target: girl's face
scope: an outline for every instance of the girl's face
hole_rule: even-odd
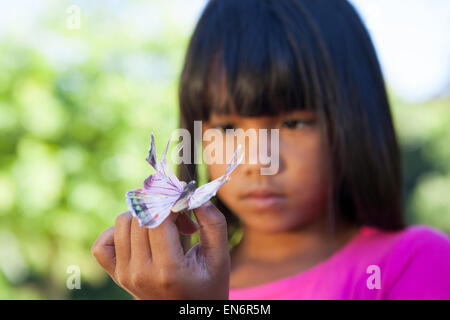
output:
[[[278,173],[271,175],[262,175],[260,171],[262,167],[270,167],[270,164],[262,164],[257,154],[249,155],[255,149],[249,149],[249,138],[245,139],[245,156],[243,161],[231,175],[231,179],[218,190],[218,197],[235,213],[245,226],[268,232],[277,232],[295,229],[324,216],[326,209],[326,198],[328,178],[324,170],[324,151],[321,138],[320,129],[316,122],[316,117],[313,111],[296,111],[278,116],[248,117],[243,117],[236,114],[225,115],[211,114],[209,121],[204,122],[203,129],[217,128],[223,131],[224,154],[226,140],[225,129],[241,129],[245,131],[249,129],[268,129],[268,154],[275,148],[270,142],[270,129],[279,129],[279,164]],[[209,179],[214,180],[224,174],[227,164],[208,164]],[[256,164],[250,162],[251,156],[258,160]],[[203,142],[205,147],[212,142]]]

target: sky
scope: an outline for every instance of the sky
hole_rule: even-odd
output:
[[[450,92],[450,0],[348,0],[354,5],[366,24],[373,39],[386,81],[397,95],[410,102],[421,102]],[[155,0],[147,2],[112,0],[101,5],[114,7],[118,13],[118,19],[125,10],[126,18],[120,22],[139,24],[140,30],[145,30],[148,36],[159,32],[161,26],[158,19],[161,15],[159,11],[169,11],[173,21],[187,32],[191,32],[207,0],[173,0],[161,2]],[[38,21],[40,16],[57,2],[50,0],[16,0],[2,3],[0,13],[0,40],[3,35],[12,30],[19,36],[23,36],[36,46],[36,42],[32,31],[42,27]],[[67,1],[69,5],[73,3],[81,7],[81,11],[91,5],[91,0]],[[40,42],[55,46],[55,38]],[[43,45],[42,50],[55,52],[54,47],[49,50]]]
[[[444,93],[450,94],[450,1],[444,0],[351,0],[363,18],[368,28],[374,42],[387,82],[397,94],[410,101],[415,101],[419,102]]]

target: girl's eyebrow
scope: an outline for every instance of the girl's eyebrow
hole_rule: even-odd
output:
[[[316,117],[316,113],[315,112],[307,111],[293,111],[295,112],[287,113],[282,115],[281,118],[295,117],[302,118],[314,118]]]
[[[313,119],[316,117],[316,113],[311,110],[293,110],[293,111],[282,113],[275,115],[271,116],[251,117],[245,117],[235,114],[219,114],[211,113],[208,122],[211,124],[238,124],[244,121],[252,119],[257,119],[261,120],[268,125],[271,123],[276,123],[276,122],[285,120],[287,118]]]
[[[237,121],[236,117],[235,115],[223,114],[211,114],[209,118],[209,121]]]
[[[212,122],[239,122],[249,120],[262,120],[265,122],[269,122],[276,121],[282,118],[287,117],[291,117],[297,115],[294,113],[287,113],[285,114],[281,114],[272,116],[250,117],[245,117],[237,115],[215,115],[210,117],[209,121]],[[298,115],[301,116],[303,115]]]

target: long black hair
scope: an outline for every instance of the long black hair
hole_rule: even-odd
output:
[[[211,112],[235,112],[244,116],[274,115],[298,109],[311,109],[317,114],[327,146],[329,162],[327,166],[332,178],[329,195],[333,212],[338,212],[340,217],[356,224],[373,226],[386,230],[396,230],[404,227],[402,202],[402,181],[399,149],[395,133],[383,78],[375,51],[368,33],[356,11],[346,0],[211,0],[205,8],[190,40],[180,81],[179,93],[180,105],[180,126],[190,131],[193,138],[194,120],[208,120]],[[216,202],[230,223],[237,223],[232,213],[218,198]],[[195,163],[185,167],[180,167],[180,176],[186,180],[188,169],[193,177],[197,175]]]

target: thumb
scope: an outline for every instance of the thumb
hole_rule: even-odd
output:
[[[201,251],[204,253],[206,259],[211,263],[223,263],[228,261],[229,257],[227,226],[227,223],[224,214],[214,206],[211,201],[207,201],[205,204],[198,208],[194,209],[194,213],[200,227],[199,232],[199,242]]]

